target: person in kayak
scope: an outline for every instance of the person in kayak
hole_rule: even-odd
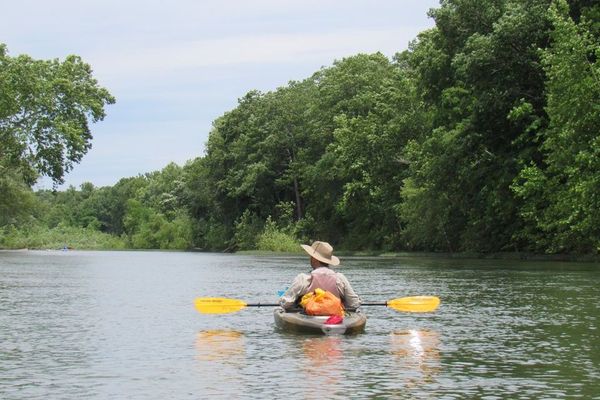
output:
[[[340,261],[339,258],[333,255],[333,248],[328,242],[316,241],[310,246],[302,244],[301,246],[310,256],[310,264],[313,268],[310,274],[301,273],[296,276],[291,285],[281,297],[279,301],[280,305],[285,309],[289,309],[297,306],[302,296],[319,288],[330,292],[339,298],[343,303],[345,309],[355,309],[359,307],[361,303],[359,296],[355,292],[347,279],[342,273],[334,271],[329,267],[339,265]]]

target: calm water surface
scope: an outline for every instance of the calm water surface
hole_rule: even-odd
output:
[[[263,257],[213,254],[153,252],[106,252],[0,251],[0,399],[181,399],[185,398],[314,399],[358,398],[483,399],[545,399],[600,398],[600,265],[586,264],[451,260],[415,258],[342,258],[343,271],[365,301],[377,301],[412,295],[437,295],[443,300],[438,312],[430,314],[407,314],[380,307],[369,307],[366,333],[355,336],[302,336],[276,331],[270,308],[252,308],[228,315],[200,315],[193,309],[193,297],[210,296],[239,298],[249,302],[276,302],[278,291],[284,289],[296,274],[308,270],[306,257]]]

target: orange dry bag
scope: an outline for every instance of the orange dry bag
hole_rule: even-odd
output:
[[[320,289],[316,289],[314,293],[312,292],[304,296],[303,297],[301,303],[305,310],[306,314],[311,315],[335,315],[343,317],[344,313],[344,310],[340,299],[330,292]]]

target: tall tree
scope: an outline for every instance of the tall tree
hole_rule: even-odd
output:
[[[90,148],[92,136],[88,121],[97,122],[105,117],[104,105],[115,103],[114,99],[106,89],[100,87],[92,75],[92,68],[77,56],[69,56],[62,62],[57,59],[51,60],[35,60],[25,54],[14,58],[9,56],[5,45],[0,44],[0,143],[0,165],[19,171],[27,184],[33,184],[39,175],[49,176],[55,183],[62,183],[64,174],[73,168],[74,163],[78,163]]]
[[[550,26],[547,17],[548,0],[488,0],[483,2],[470,0],[446,0],[432,15],[436,22],[436,27],[420,36],[418,41],[412,48],[411,64],[418,74],[423,95],[434,113],[434,129],[426,139],[411,146],[411,174],[404,191],[407,241],[417,247],[432,247],[439,250],[469,250],[492,251],[514,249],[512,234],[519,227],[518,206],[510,187],[523,161],[539,158],[539,152],[533,139],[545,123],[543,87],[545,77],[541,66],[538,48],[546,48]]]
[[[527,224],[518,234],[529,238],[533,244],[532,249],[539,251],[595,253],[600,251],[600,160],[600,90],[600,44],[593,22],[583,17],[578,25],[569,15],[569,6],[565,0],[555,0],[551,8],[551,19],[554,29],[551,35],[552,45],[543,52],[543,65],[548,77],[546,88],[549,126],[540,136],[544,158],[541,162],[527,164],[513,186],[516,194],[525,201],[520,214]]]
[[[326,236],[335,238],[350,248],[393,248],[399,245],[400,222],[397,207],[400,202],[400,191],[407,167],[403,152],[407,141],[418,137],[428,130],[427,113],[416,94],[414,80],[403,61],[392,62],[381,53],[367,55],[361,54],[336,62],[333,67],[323,71],[318,80],[319,96],[316,100],[327,117],[321,129],[332,129],[332,139],[323,156],[310,173],[319,179],[319,185],[309,185],[306,192],[312,192],[309,211],[318,219],[324,218],[323,210],[340,219],[336,231],[324,232]],[[329,197],[323,198],[322,193],[327,193]]]

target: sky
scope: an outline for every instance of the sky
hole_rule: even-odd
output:
[[[93,68],[93,77],[117,99],[116,103],[105,108],[107,115],[104,120],[92,125],[92,148],[65,178],[65,183],[59,190],[89,182],[97,186],[112,186],[121,179],[160,170],[172,161],[180,165],[202,155],[214,120],[237,106],[237,100],[253,89],[266,92],[309,77],[321,68],[331,66],[334,61],[361,53],[381,52],[389,57],[405,49],[418,33],[435,25],[426,12],[440,4],[438,0],[178,0],[171,1],[145,0],[20,0],[5,2],[0,13],[0,43],[6,44],[10,57],[26,54],[37,59],[62,59],[71,54],[78,55]],[[35,188],[52,188],[50,179],[42,179]]]

